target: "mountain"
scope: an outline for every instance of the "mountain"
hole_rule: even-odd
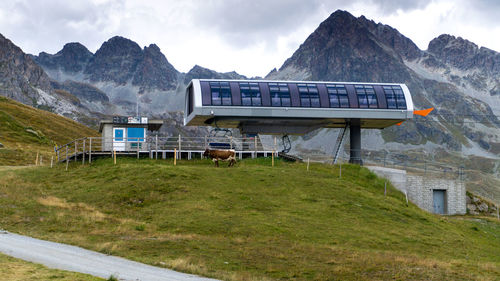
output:
[[[37,63],[47,68],[54,69],[59,69],[64,72],[76,73],[83,70],[85,66],[89,61],[93,55],[86,47],[79,43],[75,42],[65,44],[62,50],[57,53],[53,55],[43,52],[40,53],[38,57],[34,57]]]
[[[26,54],[18,47],[9,40],[0,34],[0,95],[10,98],[28,105],[44,109],[72,118],[81,122],[92,123],[96,123],[88,117],[92,112],[79,102],[78,98],[71,93],[58,91],[53,88],[50,77],[46,73],[32,58],[32,56]]]
[[[182,116],[179,112],[184,109],[184,91],[190,80],[196,78],[212,78],[243,79],[247,78],[235,72],[221,73],[196,65],[187,73],[182,73],[176,70],[170,63],[157,45],[151,44],[142,49],[135,41],[119,36],[115,36],[104,42],[94,55],[85,47],[79,43],[67,43],[60,51],[53,55],[42,52],[37,56],[31,56],[45,71],[51,79],[50,85],[60,93],[70,93],[78,99],[75,103],[83,105],[96,113],[110,115],[135,115],[137,110],[142,114],[160,118],[173,119],[174,123],[168,120],[163,132],[193,134],[192,130],[182,129]]]
[[[478,91],[487,92],[495,91],[496,84],[491,83],[499,65],[494,63],[498,58],[499,54],[491,50],[481,49],[469,42],[449,36],[440,36],[431,42],[427,51],[421,50],[409,39],[392,27],[371,21],[362,16],[357,18],[344,11],[336,11],[318,27],[283,65],[280,69],[269,74],[266,78],[275,79],[374,82],[389,82],[406,83],[411,91],[417,110],[433,106],[438,110],[425,120],[419,119],[413,122],[406,122],[404,126],[388,128],[381,133],[373,132],[369,133],[370,149],[396,148],[403,144],[407,146],[421,145],[427,149],[438,147],[469,154],[474,153],[492,156],[500,152],[498,135],[491,133],[491,128],[499,129],[500,122],[493,112],[494,107],[490,101],[471,94],[464,85],[475,85]],[[460,79],[461,83],[452,80],[460,78],[445,73],[454,73],[451,68],[464,71],[475,70]],[[484,128],[468,123],[468,121],[480,122]],[[494,104],[500,107],[500,98]],[[457,136],[458,131],[467,137]]]
[[[198,65],[196,65],[185,75],[184,80],[184,84],[188,84],[192,79],[248,79],[247,77],[239,74],[233,71],[234,72],[221,73],[202,67]]]
[[[76,43],[66,44],[61,51],[53,55],[47,54],[43,52],[33,58],[47,73],[51,78],[61,85],[77,82],[83,88],[93,87],[106,94],[107,98],[114,107],[105,109],[98,105],[92,106],[92,100],[88,100],[88,106],[95,111],[107,114],[135,115],[137,109],[143,114],[160,116],[169,112],[182,111],[184,104],[184,93],[187,77],[197,77],[197,73],[202,72],[204,77],[219,77],[223,75],[230,77],[238,77],[237,73],[220,74],[212,70],[195,67],[187,74],[178,72],[170,63],[157,45],[152,44],[142,49],[135,41],[119,36],[115,36],[102,44],[95,54],[90,53],[83,45]],[[86,92],[86,89],[77,90],[74,86],[77,97],[79,92]]]

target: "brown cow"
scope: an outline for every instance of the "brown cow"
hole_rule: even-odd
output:
[[[207,148],[202,156],[206,157],[210,157],[217,167],[219,167],[219,160],[225,161],[229,161],[229,163],[228,167],[229,167],[233,166],[236,162],[235,154],[235,150],[216,150]]]

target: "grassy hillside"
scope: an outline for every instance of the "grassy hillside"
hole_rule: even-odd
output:
[[[21,165],[34,164],[37,151],[44,155],[47,161],[53,153],[54,144],[62,145],[76,138],[87,136],[97,136],[98,133],[94,130],[65,117],[25,105],[4,97],[0,97],[0,141],[4,146],[0,151],[0,165]]]
[[[77,273],[47,268],[41,265],[20,260],[0,254],[0,275],[2,280],[17,281],[32,281],[47,280],[70,281],[94,281],[103,280],[103,279],[84,274]]]
[[[55,168],[27,168],[6,171],[0,178],[0,226],[7,230],[44,239],[73,244],[106,253],[122,256],[150,264],[227,280],[497,280],[500,275],[500,223],[494,219],[463,216],[443,217],[427,213],[412,205],[406,206],[404,196],[391,187],[384,198],[384,182],[366,169],[357,166],[343,165],[341,180],[338,176],[338,166],[312,164],[309,172],[304,164],[279,163],[272,169],[269,159],[240,161],[234,168],[213,168],[209,161],[181,161],[174,167],[171,161],[119,158],[116,166],[107,158],[94,162],[91,166],[72,163],[67,173],[62,165]]]

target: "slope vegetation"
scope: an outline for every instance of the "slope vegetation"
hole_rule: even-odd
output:
[[[118,255],[154,265],[227,280],[494,280],[500,276],[500,223],[493,219],[464,216],[444,217],[426,213],[412,204],[406,205],[403,195],[391,187],[384,197],[384,181],[362,167],[343,165],[340,179],[338,166],[311,164],[308,172],[304,164],[291,164],[279,162],[272,168],[270,159],[240,161],[234,168],[213,168],[210,161],[179,161],[175,167],[171,161],[119,158],[116,166],[106,157],[87,165],[72,163],[68,172],[65,167],[12,169],[0,176],[0,226],[6,230],[45,239],[72,244],[109,254]]]
[[[27,106],[10,99],[4,97],[0,97],[0,143],[4,144],[0,151],[0,165],[19,165],[34,164],[37,152],[47,161],[53,153],[54,146],[64,144],[76,138],[88,136],[98,136],[98,132],[72,120],[53,113]]]

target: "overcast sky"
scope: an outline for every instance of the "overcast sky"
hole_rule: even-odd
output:
[[[85,45],[91,52],[95,52],[103,42],[116,35],[127,37],[143,47],[153,43],[157,44],[170,62],[180,71],[187,72],[196,64],[222,72],[235,71],[248,76],[264,76],[274,67],[279,68],[283,63],[317,27],[324,20],[337,9],[347,10],[356,17],[363,15],[370,19],[392,26],[411,39],[422,49],[426,50],[429,41],[441,34],[446,33],[465,38],[481,46],[500,51],[500,0],[350,0],[129,0],[0,0],[0,32],[28,53],[37,54],[42,51],[55,54],[66,42],[79,42]]]

